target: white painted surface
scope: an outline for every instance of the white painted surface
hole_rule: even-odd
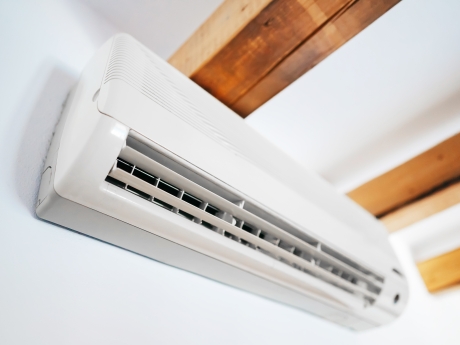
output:
[[[360,334],[355,334],[304,313],[169,267],[36,219],[32,211],[37,191],[39,172],[62,100],[92,53],[117,29],[80,3],[54,0],[36,2],[23,0],[0,2],[0,104],[0,143],[3,149],[0,175],[0,343],[5,344],[276,344],[286,343],[293,344],[459,344],[460,292],[457,288],[437,295],[428,294],[415,267],[413,256],[421,251],[416,232],[432,234],[438,229],[447,234],[455,233],[457,207],[440,214],[434,223],[431,219],[393,235],[392,242],[409,278],[411,293],[408,308],[401,318],[387,327]],[[289,89],[251,118],[251,124],[300,161],[318,170],[340,188],[345,189],[414,155],[458,130],[459,50],[458,1],[405,1],[295,84],[291,95]],[[168,33],[183,22],[178,38],[187,37],[218,2],[203,2],[202,16],[194,22],[186,22],[189,5],[180,6],[186,12],[174,18],[166,17],[171,1],[153,1],[158,10],[151,17],[152,23],[161,20]],[[165,47],[153,40],[149,46],[166,58],[180,41]]]
[[[119,0],[115,1],[109,0],[80,0],[91,8],[97,13],[111,22],[121,31],[130,34],[149,48],[165,60],[176,51],[180,46],[215,10],[224,0]]]

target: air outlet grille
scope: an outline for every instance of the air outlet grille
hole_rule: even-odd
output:
[[[368,303],[373,303],[382,290],[383,277],[365,268],[355,262],[318,241],[307,242],[287,232],[244,209],[244,202],[232,202],[221,197],[130,147],[126,145],[106,179],[106,181],[170,211],[242,245],[266,255],[307,274],[318,278],[362,299]]]

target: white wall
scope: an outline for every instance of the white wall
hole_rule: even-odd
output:
[[[355,338],[354,333],[302,312],[179,270],[37,219],[33,211],[40,170],[59,110],[69,88],[93,52],[115,29],[78,4],[54,0],[30,1],[0,1],[0,105],[0,133],[2,152],[0,177],[0,344],[7,344],[198,344],[303,344],[308,340],[323,344],[352,344]]]

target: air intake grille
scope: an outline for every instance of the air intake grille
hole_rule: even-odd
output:
[[[152,54],[151,52],[128,36],[118,36],[114,41],[104,80],[104,84],[116,79],[121,80],[137,90],[157,104],[206,135],[213,140],[243,158],[249,160],[244,153],[240,150],[217,128],[211,122],[208,118],[171,80],[168,75],[170,72],[162,66]]]
[[[106,179],[106,181],[172,212],[221,235],[246,247],[264,254],[312,276],[316,277],[372,304],[381,292],[383,281],[382,277],[320,242],[315,240],[305,241],[248,211],[243,208],[244,201],[234,203],[221,197],[130,147],[126,145]]]

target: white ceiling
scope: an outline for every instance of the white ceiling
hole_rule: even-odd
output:
[[[166,59],[175,52],[186,39],[208,18],[223,1],[223,0],[114,0],[78,0],[85,4],[114,25],[119,30],[130,34],[163,58]]]
[[[440,0],[436,1],[404,0],[325,60],[249,117],[248,122],[299,161],[319,172],[342,191],[348,190],[384,172],[433,146],[444,139],[460,131],[460,0]]]
[[[460,2],[456,0],[429,1],[417,0],[404,0],[365,30],[250,116],[247,122],[301,163],[317,171],[342,191],[346,191],[401,163],[450,136],[460,131],[460,28]],[[118,0],[81,0],[119,29],[133,35],[164,58],[170,56],[217,7],[222,0],[155,0]]]

